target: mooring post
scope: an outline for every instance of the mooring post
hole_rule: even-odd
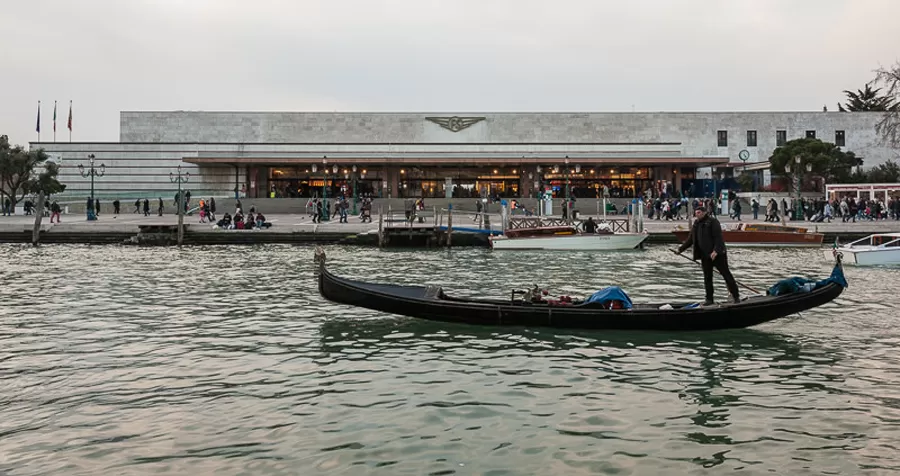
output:
[[[448,221],[446,239],[446,243],[448,250],[451,246],[452,226],[452,203],[448,205],[448,217],[447,215]]]
[[[35,218],[32,237],[32,245],[36,247],[39,245],[40,238],[41,224],[43,215],[44,205],[46,198],[43,190],[39,192],[38,200],[35,211]]]
[[[435,243],[439,246],[440,229],[437,224],[438,222],[438,212],[436,207],[432,207],[432,224],[433,222],[432,231],[432,236]]]
[[[382,248],[384,239],[383,235],[384,233],[384,218],[383,207],[379,207],[379,217],[378,240],[378,244],[379,248]]]

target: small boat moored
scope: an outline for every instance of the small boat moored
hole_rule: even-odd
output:
[[[884,233],[882,234],[873,234],[867,237],[842,246],[837,246],[833,249],[825,250],[824,255],[829,259],[836,253],[841,253],[847,263],[858,265],[893,265],[900,264],[900,233]]]
[[[635,249],[649,237],[648,233],[616,233],[602,229],[596,233],[582,233],[574,226],[562,225],[564,226],[550,226],[530,228],[510,229],[501,235],[489,237],[489,241],[493,250],[560,250],[583,251],[619,250],[626,250]]]
[[[847,285],[838,253],[831,277],[817,281],[797,277],[778,281],[763,295],[749,297],[737,303],[702,306],[695,302],[679,302],[648,304],[633,303],[623,291],[615,287],[605,288],[584,299],[547,299],[541,290],[513,291],[509,299],[463,298],[448,295],[438,286],[416,286],[370,283],[338,277],[326,269],[324,252],[318,249],[315,256],[319,293],[330,301],[391,313],[435,321],[494,326],[526,326],[577,329],[617,329],[679,331],[745,328],[820,306],[837,298]]]
[[[821,247],[824,237],[822,233],[811,232],[806,228],[767,224],[742,224],[737,225],[736,229],[723,229],[722,233],[725,243],[731,247]],[[679,241],[684,242],[689,234],[689,229],[677,229],[672,231]]]

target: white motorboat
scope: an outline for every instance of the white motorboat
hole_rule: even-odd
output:
[[[845,264],[868,265],[883,265],[900,264],[900,233],[886,233],[882,234],[875,234],[848,244],[824,251],[825,256],[829,259],[833,259],[834,253],[841,253]]]
[[[545,227],[511,230],[507,230],[506,234],[489,237],[491,247],[496,250],[561,250],[584,251],[619,250],[627,250],[636,248],[647,239],[649,235],[645,233],[614,233],[610,232],[590,233],[579,233],[573,226],[553,226]]]

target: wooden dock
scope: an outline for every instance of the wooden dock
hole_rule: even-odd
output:
[[[501,214],[500,223],[492,226],[490,214],[481,212],[455,211],[451,208],[445,209],[434,208],[422,210],[394,210],[390,208],[379,210],[379,220],[378,239],[379,247],[398,246],[420,246],[429,247],[472,246],[487,245],[489,234],[502,234],[508,229],[520,229],[559,226],[573,226],[578,227],[588,218],[566,219],[558,216],[508,215],[508,210]],[[625,233],[642,228],[642,223],[635,222],[634,215],[620,216],[612,215],[593,217],[598,225],[607,224],[612,232]],[[474,217],[470,226],[465,226],[470,217]],[[457,221],[454,226],[454,217]]]

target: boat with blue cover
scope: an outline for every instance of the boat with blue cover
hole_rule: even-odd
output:
[[[326,266],[324,252],[320,249],[316,252],[318,288],[321,295],[331,301],[390,313],[435,321],[493,326],[519,326],[576,329],[613,329],[683,331],[746,328],[781,318],[826,304],[838,297],[847,286],[839,254],[830,276],[824,279],[790,278],[774,283],[766,294],[747,297],[739,302],[704,306],[694,302],[634,303],[621,288],[606,288],[583,300],[571,299],[550,299],[539,289],[512,291],[509,299],[456,297],[446,293],[441,287],[426,285],[417,286],[373,283],[342,278],[330,272]]]

